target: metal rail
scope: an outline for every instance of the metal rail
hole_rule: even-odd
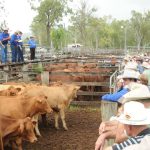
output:
[[[118,74],[118,70],[116,70],[110,77],[110,82],[109,80],[110,84],[109,86],[110,90],[110,94],[115,91],[116,83],[115,82]]]

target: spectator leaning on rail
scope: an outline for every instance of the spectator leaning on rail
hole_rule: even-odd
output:
[[[13,32],[15,33],[11,35],[10,45],[12,54],[12,63],[18,62],[17,61],[17,57],[18,43],[18,31],[15,31],[17,32]]]
[[[18,37],[17,35],[18,39],[18,50],[17,55],[18,53],[17,60],[19,62],[24,62],[23,52],[23,48],[22,35],[23,33],[20,31],[18,31]]]
[[[7,46],[8,42],[10,39],[10,37],[8,31],[9,29],[8,28],[4,28],[2,34],[1,35],[1,39],[2,37],[1,41],[3,45],[1,48],[1,52],[2,62],[3,64],[7,63]]]
[[[102,95],[102,100],[107,101],[118,102],[119,99],[125,94],[129,92],[129,90],[127,86],[128,85],[133,82],[137,82],[137,81],[139,78],[139,73],[133,70],[125,70],[122,76],[120,77],[122,78],[124,82],[123,81],[124,86],[122,87],[116,92],[112,94],[107,94],[103,96]]]
[[[150,123],[150,109],[146,109],[142,103],[134,101],[129,101],[131,102],[126,102],[124,105],[124,109],[121,115],[120,116],[115,118],[118,121],[123,124],[124,124],[124,131],[125,133],[129,138],[121,143],[117,144],[114,145],[106,148],[106,150],[133,150],[132,148],[134,145],[138,147],[139,144],[140,146],[141,141],[145,139],[144,138],[148,137],[150,140],[150,128],[148,128],[148,126]],[[149,142],[145,142],[146,146],[145,144],[144,147],[147,148],[147,150],[149,150],[150,149],[149,145],[150,146]],[[142,148],[141,150],[143,150]]]
[[[105,140],[110,138],[114,138],[116,143],[120,143],[124,141],[128,138],[124,133],[124,128],[123,124],[120,123],[116,120],[114,120],[114,117],[110,117],[112,118],[108,121],[103,122],[100,124],[99,131],[99,136],[96,142],[95,149],[100,148],[102,150],[103,150],[104,144],[105,144]],[[136,100],[143,102],[141,101],[150,99],[150,92],[147,86],[137,83],[131,83],[128,87],[130,90],[131,91],[121,97],[118,101],[119,101],[119,103],[123,105],[124,104],[127,102],[132,101],[138,101]],[[119,115],[122,110],[122,107],[118,109],[118,113]],[[148,106],[147,104],[144,106]]]
[[[28,43],[30,47],[30,59],[33,60],[35,59],[35,55],[36,43],[34,36],[31,36],[28,42]]]

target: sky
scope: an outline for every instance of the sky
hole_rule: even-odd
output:
[[[120,20],[121,19],[129,19],[131,16],[131,11],[134,10],[138,11],[142,13],[147,12],[145,11],[150,10],[150,0],[88,0],[89,5],[92,7],[92,6],[96,7],[98,11],[97,11],[96,15],[99,17],[111,15],[112,17]],[[11,32],[13,32],[17,30],[21,30],[24,34],[26,32],[30,32],[30,26],[33,19],[33,18],[36,14],[35,12],[31,10],[30,6],[27,2],[27,0],[5,0],[5,4],[7,11],[7,17],[6,19],[8,23],[8,26]],[[74,0],[75,2],[71,5],[73,8],[77,8],[79,6],[78,3],[79,0]],[[68,24],[67,20],[65,19],[64,23],[67,24]]]

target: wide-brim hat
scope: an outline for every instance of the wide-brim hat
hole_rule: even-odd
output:
[[[135,100],[133,101],[135,101],[150,100],[150,92],[149,88],[145,85],[139,84],[140,85],[136,84],[132,84],[132,85],[126,87],[129,88],[130,91],[121,97],[118,101],[119,102],[123,104],[127,102]]]
[[[131,101],[124,104],[124,109],[122,114],[118,117],[116,117],[116,121],[117,119],[120,123],[130,125],[146,125],[150,124],[150,109],[145,108],[143,104],[139,102],[133,101]]]
[[[138,72],[134,70],[127,69],[125,70],[124,71],[122,75],[122,77],[123,79],[128,78],[139,79],[139,74],[140,76],[139,72]]]
[[[137,71],[138,64],[134,62],[130,62],[126,64],[124,69],[129,69]]]

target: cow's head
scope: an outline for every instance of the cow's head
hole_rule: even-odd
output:
[[[32,143],[36,142],[37,140],[36,136],[34,132],[34,130],[36,123],[35,121],[32,121],[30,117],[28,117],[23,120],[23,121],[20,125],[19,131],[23,139]]]
[[[38,111],[38,112],[42,114],[43,113],[51,113],[52,111],[52,110],[47,101],[47,96],[41,95],[36,97],[35,96],[35,100],[36,104],[35,103],[36,108]]]
[[[18,95],[18,94],[22,89],[18,87],[16,88],[12,86],[10,86],[7,90],[7,96],[14,96]]]
[[[80,86],[74,85],[69,85],[71,86],[70,89],[70,99],[72,99],[72,100],[77,97],[77,92],[80,88]]]

